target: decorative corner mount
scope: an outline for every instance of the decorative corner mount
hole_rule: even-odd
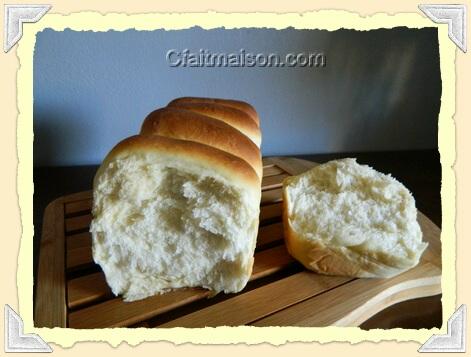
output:
[[[466,352],[466,305],[461,305],[448,320],[447,327],[447,334],[443,335],[432,335],[417,351],[421,353],[436,352]]]
[[[53,352],[52,348],[37,334],[23,334],[23,322],[21,318],[9,305],[5,305],[4,313],[5,347],[5,352]]]
[[[4,53],[8,52],[21,38],[23,33],[22,30],[23,22],[33,23],[39,21],[50,9],[52,5],[4,5]]]
[[[467,21],[467,9],[465,5],[430,4],[423,4],[418,6],[423,13],[435,23],[448,23],[448,33],[449,37],[463,52],[467,53],[467,39],[466,35]]]

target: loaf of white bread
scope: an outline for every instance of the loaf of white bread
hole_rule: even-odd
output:
[[[355,159],[343,159],[329,162],[318,166],[300,175],[287,178],[283,184],[283,219],[286,245],[289,253],[307,268],[322,274],[358,277],[392,277],[417,265],[423,252],[428,245],[422,241],[422,234],[417,219],[417,212],[413,196],[402,184],[389,175],[382,174],[365,165],[359,165]]]
[[[117,144],[105,158],[94,179],[91,233],[93,257],[103,270],[108,284],[116,295],[122,295],[125,301],[133,301],[174,289],[186,287],[203,287],[214,292],[238,292],[244,288],[252,272],[254,251],[257,238],[261,190],[262,163],[259,147],[261,140],[258,116],[252,106],[241,101],[187,97],[172,101],[168,107],[154,111],[144,120],[140,133]]]

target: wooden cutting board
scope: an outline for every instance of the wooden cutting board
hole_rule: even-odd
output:
[[[440,230],[429,219],[419,212],[418,219],[425,239],[429,244],[418,266],[393,278],[387,279],[359,279],[319,275],[306,270],[289,256],[284,247],[281,217],[281,185],[284,177],[301,173],[316,165],[312,162],[291,158],[266,158],[264,162],[260,224],[253,273],[247,287],[239,294],[221,294],[208,299],[208,291],[194,288],[182,289],[130,303],[123,302],[121,298],[113,296],[107,285],[100,267],[93,262],[91,250],[91,238],[88,232],[91,216],[92,192],[88,191],[62,197],[50,203],[45,211],[39,261],[35,307],[35,325],[42,327],[100,328],[109,327],[196,327],[230,325],[281,326],[357,326],[378,312],[393,304],[410,299],[439,294],[441,290],[441,257]]]

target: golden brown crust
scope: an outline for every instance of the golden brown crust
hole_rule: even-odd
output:
[[[231,126],[219,120],[197,113],[175,107],[157,109],[148,115],[144,121],[141,130],[141,135],[157,135],[184,140],[188,140],[211,146],[224,151],[241,158],[250,164],[257,173],[259,177],[262,177],[263,169],[260,152],[257,146],[247,137]]]
[[[186,165],[196,165],[201,168],[218,173],[229,181],[240,184],[257,192],[260,190],[260,179],[254,170],[247,162],[240,158],[228,153],[213,147],[195,142],[170,138],[156,135],[149,136],[143,135],[137,135],[125,139],[116,145],[106,157],[97,174],[95,180],[99,177],[101,170],[104,170],[112,160],[134,154],[141,155],[155,154],[160,156],[162,160],[173,163],[178,164],[182,167]]]
[[[258,127],[250,116],[241,110],[230,107],[220,104],[198,103],[173,103],[169,103],[169,107],[176,107],[182,109],[191,111],[211,117],[222,121],[238,130],[248,137],[259,147],[261,142],[261,135],[259,127]]]
[[[172,100],[169,104],[169,106],[176,104],[187,103],[199,103],[220,104],[237,109],[243,111],[249,115],[253,119],[259,128],[260,123],[259,122],[259,117],[254,107],[248,103],[238,100],[227,99],[217,98],[193,97],[182,97]]]

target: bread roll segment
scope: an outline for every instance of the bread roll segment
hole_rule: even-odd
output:
[[[210,103],[192,102],[186,103],[174,102],[170,102],[167,107],[174,107],[195,112],[204,115],[220,120],[233,127],[248,137],[260,148],[261,142],[261,133],[259,127],[247,113],[238,109],[221,104],[215,103]]]
[[[222,291],[227,293],[240,291],[246,284],[251,274],[258,227],[260,196],[260,179],[250,165],[243,160],[228,153],[200,143],[157,136],[138,135],[124,140],[109,153],[94,178],[93,219],[91,226],[93,258],[103,269],[107,281],[114,294],[121,294],[125,301],[133,301],[172,289],[184,287],[204,287],[216,293]]]
[[[184,103],[199,103],[220,104],[237,109],[243,111],[249,115],[254,121],[258,127],[260,126],[259,117],[254,107],[251,105],[245,102],[237,100],[216,98],[194,97],[182,97],[173,100],[169,103],[169,107],[170,106],[176,105]]]
[[[300,175],[287,178],[283,184],[283,218],[285,234],[285,240],[289,253],[307,268],[322,274],[356,277],[392,277],[417,265],[423,252],[428,245],[422,241],[422,233],[417,222],[417,212],[413,196],[402,184],[389,175],[384,175],[367,166],[356,163],[355,159],[342,159],[320,165]]]
[[[173,138],[193,141],[211,146],[239,157],[248,162],[261,178],[263,173],[263,168],[260,151],[256,145],[247,137],[239,131],[231,126],[219,120],[200,114],[190,111],[177,108],[168,107],[158,109],[149,114],[143,122],[141,130],[141,135],[159,135]]]

